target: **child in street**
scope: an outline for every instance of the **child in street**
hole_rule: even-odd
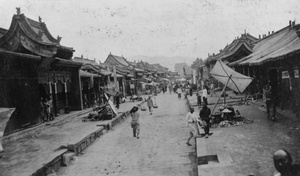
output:
[[[140,115],[138,111],[138,107],[136,106],[134,106],[130,111],[131,116],[132,118],[131,122],[131,126],[133,130],[133,137],[137,137],[135,138],[139,139],[140,128],[139,117]]]

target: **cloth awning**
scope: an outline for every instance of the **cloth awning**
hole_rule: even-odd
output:
[[[132,78],[135,76],[131,74],[127,74],[126,76]]]
[[[223,61],[218,60],[213,68],[210,73],[213,77],[225,85],[226,85],[227,82],[227,87],[228,87],[234,91],[241,93],[243,92],[252,81],[252,78],[239,73],[233,70],[222,62]]]
[[[112,74],[112,72],[105,70],[100,69],[102,70],[99,71],[101,75],[108,76]]]
[[[8,121],[9,121],[10,118],[12,114],[15,110],[15,108],[8,108],[0,107],[0,136],[1,138],[3,134]]]
[[[116,77],[119,78],[121,78],[125,76],[117,73],[116,72]],[[112,74],[111,77],[114,77],[114,74]]]
[[[101,77],[101,75],[90,73],[86,71],[80,70],[79,71],[80,77]]]

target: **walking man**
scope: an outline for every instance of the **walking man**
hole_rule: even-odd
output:
[[[202,124],[204,127],[205,136],[207,139],[209,135],[210,121],[211,112],[210,108],[208,108],[206,103],[204,102],[203,101],[203,106],[201,110],[200,111],[199,115],[202,122]]]
[[[132,118],[131,122],[131,126],[133,130],[133,137],[137,137],[135,138],[139,139],[140,128],[139,117],[140,115],[138,111],[138,107],[136,106],[134,106],[130,111],[131,116]]]
[[[182,90],[180,86],[177,90],[179,100],[180,99],[181,99]]]
[[[152,115],[153,103],[153,99],[152,101],[151,96],[149,96],[147,100],[147,105],[149,109],[150,115]]]
[[[199,135],[200,133],[197,125],[197,121],[198,117],[197,119],[195,112],[194,114],[194,108],[190,108],[190,112],[187,113],[186,118],[186,126],[190,127],[191,131],[188,133],[190,133],[190,137],[188,139],[186,144],[189,146],[191,146],[190,141],[193,137],[195,135]]]
[[[170,95],[172,92],[172,88],[173,88],[171,83],[170,85],[169,83],[169,91]]]

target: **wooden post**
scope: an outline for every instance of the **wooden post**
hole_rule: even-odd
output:
[[[55,111],[55,116],[58,116],[59,111],[58,110],[58,101],[57,88],[57,84],[55,81],[54,86],[55,100],[55,107],[56,107],[54,111]]]
[[[68,107],[68,95],[67,86],[67,82],[64,83],[65,91],[65,99],[66,107]]]
[[[226,84],[223,89],[220,96],[219,97],[213,109],[211,114],[213,114],[214,111],[217,105],[225,90],[227,86],[230,79],[231,79],[232,75],[230,75],[226,83]],[[226,103],[225,100],[225,96],[224,99],[224,105]]]

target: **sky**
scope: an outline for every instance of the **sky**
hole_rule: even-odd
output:
[[[208,54],[217,53],[228,44],[232,42],[234,38],[246,32],[256,37],[261,34],[266,34],[270,31],[276,31],[288,25],[289,20],[296,20],[296,23],[300,22],[300,0],[84,0],[0,0],[0,27],[8,29],[10,25],[12,17],[16,12],[16,7],[20,7],[22,12],[27,17],[38,21],[39,15],[47,26],[51,34],[55,37],[59,35],[62,37],[61,44],[75,49],[74,56],[82,56],[104,62],[110,52],[115,55],[123,56],[129,58],[138,55],[143,55],[151,57],[160,56],[181,56],[190,57],[193,61],[197,58],[207,59]]]

